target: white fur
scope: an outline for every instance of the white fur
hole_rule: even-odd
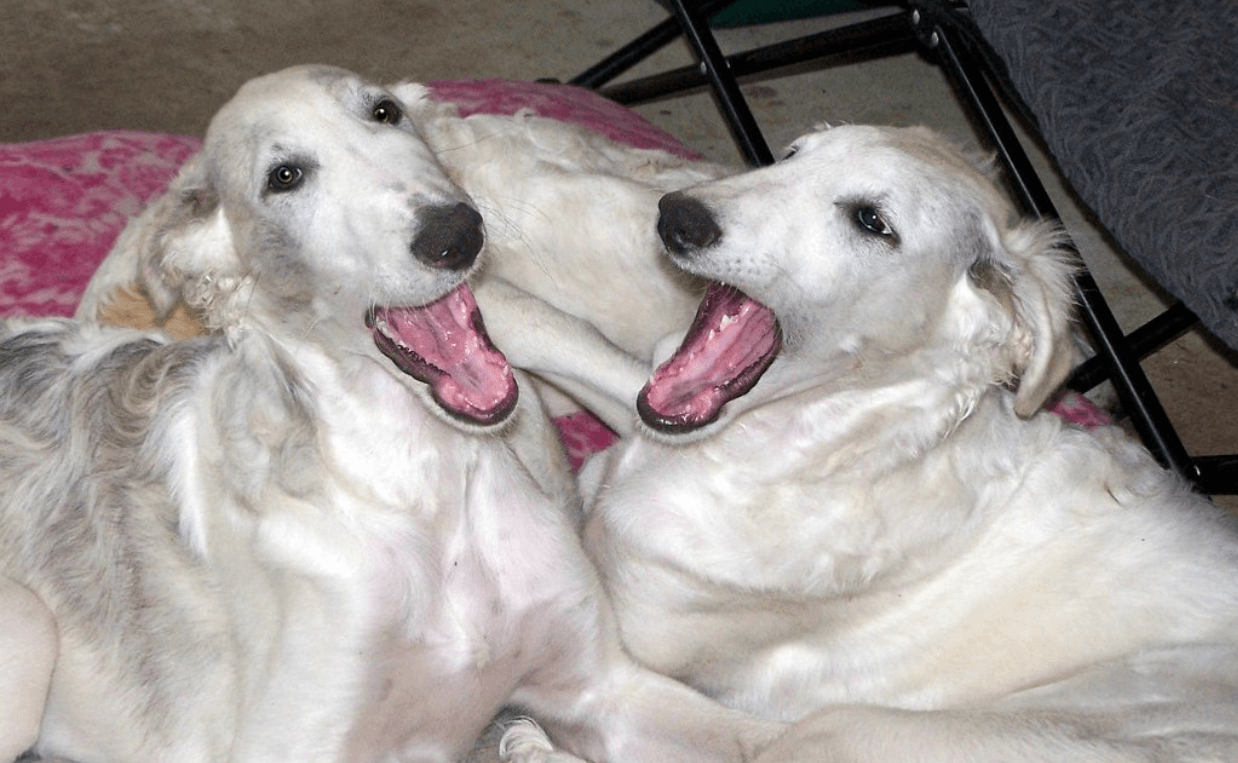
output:
[[[41,756],[94,763],[454,761],[463,756],[498,709],[509,702],[536,718],[565,749],[598,761],[741,761],[782,727],[750,719],[633,663],[621,650],[607,601],[577,538],[578,501],[549,423],[530,393],[507,420],[462,425],[377,349],[363,318],[373,305],[422,305],[458,287],[469,269],[429,266],[409,253],[431,209],[468,201],[419,136],[416,108],[340,69],[302,66],[250,82],[213,120],[204,147],[167,192],[128,229],[93,286],[88,315],[113,288],[140,280],[160,307],[184,298],[200,309],[214,333],[187,341],[58,321],[3,326],[0,336],[0,713],[0,761],[31,747]],[[305,167],[307,181],[286,193],[270,193],[268,175],[282,162]],[[515,761],[547,759],[523,725],[509,744]]]
[[[511,116],[478,113],[461,119],[452,105],[426,101],[422,86],[407,83],[396,86],[393,91],[425,112],[419,122],[428,142],[448,173],[468,193],[485,217],[490,253],[480,276],[499,278],[600,329],[615,345],[647,361],[654,344],[669,332],[679,330],[690,320],[700,294],[700,281],[671,266],[662,256],[655,228],[657,199],[664,193],[726,174],[726,169],[706,163],[678,158],[661,151],[635,149],[566,123],[522,113]]]
[[[741,709],[800,723],[760,760],[788,761],[1238,761],[1238,538],[1232,521],[1165,471],[1117,429],[1084,432],[1036,410],[1070,367],[1068,265],[1052,225],[1016,220],[1011,207],[975,165],[927,131],[853,126],[816,130],[796,142],[793,156],[772,167],[707,183],[684,192],[707,208],[722,234],[711,244],[673,259],[693,274],[730,283],[773,310],[781,324],[784,349],[750,393],[729,403],[718,422],[685,438],[664,432],[627,439],[590,466],[585,481],[594,495],[585,540],[612,594],[625,644],[640,661]],[[893,235],[877,235],[856,223],[859,206],[877,210]]]
[[[393,88],[405,100],[419,105],[424,135],[451,177],[469,193],[486,221],[489,255],[472,282],[496,343],[517,365],[585,406],[623,435],[633,428],[631,402],[595,393],[599,374],[608,374],[607,387],[639,387],[658,341],[683,330],[691,318],[701,294],[702,282],[668,264],[655,230],[658,198],[666,192],[727,174],[726,168],[618,144],[581,127],[523,113],[511,116],[483,114],[460,118],[453,105],[428,101],[423,86],[406,82]],[[546,355],[572,355],[574,361],[564,366],[543,361]],[[593,334],[588,341],[577,341],[577,331]],[[551,349],[546,344],[561,341],[565,346]]]

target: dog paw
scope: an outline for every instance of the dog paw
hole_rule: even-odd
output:
[[[499,756],[502,763],[589,763],[569,753],[556,750],[547,735],[535,721],[527,718],[520,718],[510,721],[499,743]]]

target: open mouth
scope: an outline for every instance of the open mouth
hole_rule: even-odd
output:
[[[506,419],[516,407],[518,391],[512,370],[504,355],[493,346],[486,332],[475,299],[466,285],[462,285],[436,301],[420,307],[375,307],[366,315],[366,324],[371,328],[375,344],[401,371],[428,385],[434,399],[442,409],[457,419],[477,425],[494,425]]]
[[[708,425],[717,419],[726,403],[748,392],[774,360],[782,345],[780,328],[773,312],[733,287],[714,283],[709,286],[687,335],[672,357],[658,367],[638,397],[637,408],[642,420],[652,428],[669,433],[683,433]]]

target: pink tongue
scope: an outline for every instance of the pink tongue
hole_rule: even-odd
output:
[[[434,398],[444,410],[457,417],[477,424],[493,424],[506,418],[515,407],[518,392],[512,371],[504,355],[493,347],[483,325],[481,316],[471,291],[463,284],[440,299],[422,307],[382,307],[374,309],[372,317],[374,342],[404,372],[429,385]]]
[[[638,397],[638,410],[643,420],[651,427],[668,432],[687,431],[706,425],[715,420],[726,403],[750,390],[774,359],[781,347],[780,329],[772,311],[733,288],[719,284],[711,284],[685,339],[675,354],[657,369]]]

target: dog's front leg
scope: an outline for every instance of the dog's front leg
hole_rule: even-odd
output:
[[[36,595],[27,588],[7,578],[0,577],[0,677],[0,751],[0,761],[11,761],[37,742],[58,649],[57,630],[53,614]]]
[[[596,415],[620,435],[631,434],[635,423],[635,401],[651,370],[648,365],[611,342],[595,327],[496,277],[484,276],[472,287],[486,323],[487,333],[512,364],[560,389]]]
[[[635,665],[622,652],[609,661],[609,668],[596,674],[600,680],[577,686],[573,696],[539,696],[540,702],[520,702],[535,713],[557,743],[596,763],[747,763],[785,732],[786,725],[732,710],[680,683]],[[537,736],[525,730],[514,734],[514,739],[539,744]],[[561,763],[575,758],[530,758],[531,763]]]
[[[563,751],[556,749],[550,739],[535,721],[525,718],[517,718],[508,723],[499,743],[499,755],[502,763],[589,763],[582,759]]]

